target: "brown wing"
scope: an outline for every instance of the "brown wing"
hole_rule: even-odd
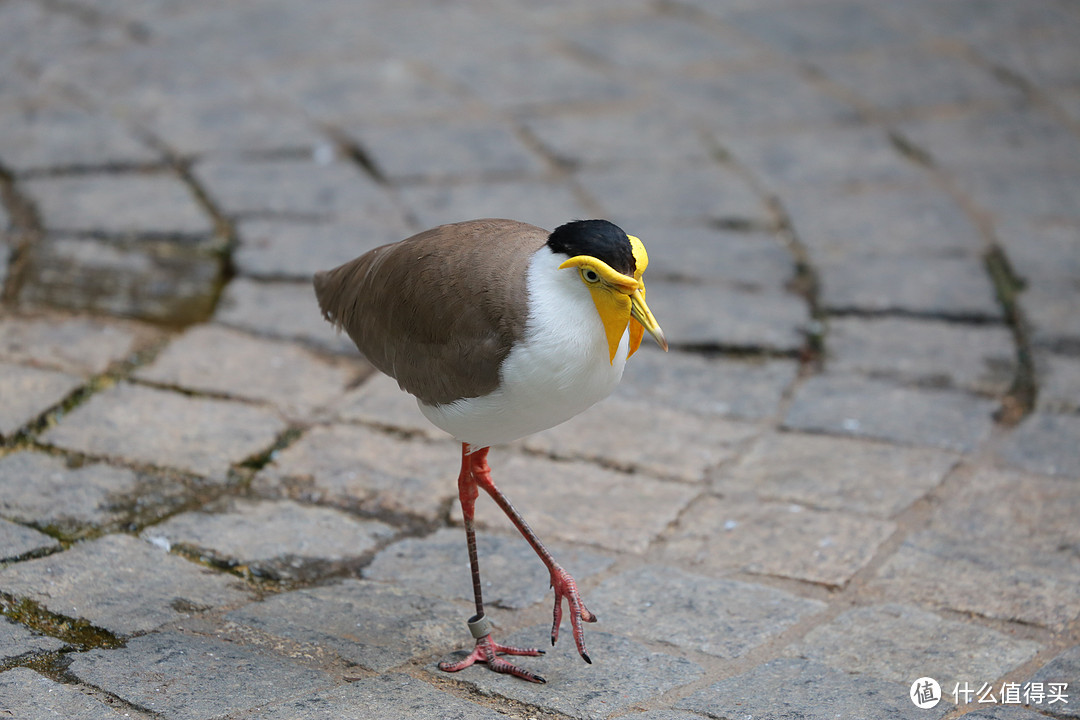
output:
[[[460,398],[481,396],[497,388],[500,367],[514,342],[522,337],[527,316],[526,275],[530,256],[548,240],[548,230],[511,220],[487,219],[440,226],[393,244],[379,247],[331,271],[316,273],[314,283],[319,305],[325,317],[347,333],[374,366],[397,380],[401,387],[427,404],[444,404]]]

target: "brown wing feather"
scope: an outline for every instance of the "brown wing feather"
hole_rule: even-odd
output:
[[[527,318],[526,272],[531,255],[547,241],[548,230],[511,220],[487,219],[440,226],[396,243],[377,248],[335,269],[315,274],[314,283],[319,305],[325,317],[347,333],[374,367],[396,379],[401,387],[427,404],[444,404],[460,398],[486,395],[498,386],[500,366],[515,341],[521,338]]]

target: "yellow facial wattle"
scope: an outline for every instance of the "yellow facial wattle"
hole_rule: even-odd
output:
[[[648,263],[648,256],[641,241],[637,237],[629,236],[636,263],[635,275],[631,277],[618,272],[602,261],[592,256],[578,255],[560,264],[559,269],[578,268],[583,283],[588,287],[604,328],[609,350],[609,361],[613,363],[623,335],[629,327],[629,356],[639,349],[645,330],[649,332],[664,350],[668,349],[666,340],[659,326],[645,302],[645,288],[641,277]]]

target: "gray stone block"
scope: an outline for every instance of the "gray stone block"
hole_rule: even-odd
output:
[[[59,549],[61,544],[52,537],[33,529],[4,519],[0,519],[0,561],[13,561],[29,555]]]
[[[807,6],[795,4],[785,6],[782,13],[768,6],[726,13],[724,18],[738,29],[777,50],[799,57],[811,54],[827,54],[875,49],[903,42],[904,38],[875,7],[852,0],[835,0]]]
[[[276,703],[332,686],[334,682],[330,675],[230,643],[209,638],[187,636],[174,632],[149,634],[129,640],[124,648],[115,650],[94,650],[80,655],[71,663],[70,672],[85,683],[102,688],[128,702],[157,716],[187,720],[207,720]]]
[[[79,538],[105,530],[114,530],[158,519],[189,500],[185,487],[173,480],[99,463],[70,464],[63,458],[26,450],[0,457],[0,512],[7,518],[46,529],[67,539]]]
[[[747,223],[753,226],[769,226],[770,220],[762,200],[739,174],[723,166],[707,164],[685,164],[676,166],[655,166],[648,172],[631,172],[625,167],[583,170],[576,175],[584,190],[595,198],[611,220],[625,227],[633,227],[635,222],[653,221],[688,222],[717,221]]]
[[[241,604],[249,599],[247,593],[237,588],[238,582],[229,576],[206,569],[126,535],[108,535],[99,539],[76,544],[64,552],[12,565],[0,571],[0,590],[13,596],[29,598],[53,613],[67,617],[85,619],[93,625],[118,635],[137,634],[212,608]]]
[[[662,163],[698,161],[708,157],[708,147],[692,131],[692,126],[681,114],[661,111],[650,108],[642,112],[582,113],[525,118],[525,127],[534,135],[550,154],[562,162],[573,165],[599,165],[615,163]]]
[[[912,187],[881,184],[859,187],[855,189],[832,185],[799,187],[797,191],[785,192],[781,198],[799,240],[806,245],[815,261],[835,260],[859,256],[916,257],[929,264],[942,257],[981,257],[987,246],[975,225],[959,205],[944,192],[922,185]]]
[[[271,160],[238,162],[234,159],[210,159],[195,164],[193,173],[215,204],[225,213],[234,217],[259,216],[277,216],[317,222],[356,222],[359,227],[366,217],[381,218],[400,217],[390,196],[359,168],[343,160],[334,160],[325,164],[309,160]]]
[[[779,291],[767,292],[750,292],[723,285],[678,283],[661,280],[648,283],[649,305],[672,345],[678,345],[729,349],[733,348],[796,353],[805,343],[804,332],[810,322],[809,309],[804,300],[795,295]]]
[[[1069,356],[1044,353],[1036,356],[1038,392],[1037,405],[1038,409],[1043,412],[1074,413],[1080,412],[1080,360]]]
[[[82,379],[63,372],[0,362],[0,397],[4,398],[0,405],[0,438],[14,435],[17,431],[60,403],[84,383]]]
[[[923,181],[922,171],[902,157],[881,129],[862,125],[847,127],[829,127],[765,133],[724,133],[719,136],[720,143],[738,160],[772,189],[786,192],[789,186],[881,182],[903,182],[918,183]]]
[[[589,544],[617,552],[643,553],[694,498],[698,490],[689,484],[654,479],[642,475],[617,472],[582,462],[553,461],[534,457],[499,453],[491,456],[494,480],[513,501],[532,527],[542,538]],[[482,499],[477,503],[476,518],[482,526],[501,529],[510,527],[508,520],[495,504]],[[453,517],[460,517],[460,510],[456,510]]]
[[[225,277],[225,265],[218,245],[213,241],[190,243],[165,239],[114,242],[87,238],[47,237],[30,247],[26,271],[18,297],[24,304],[112,314],[167,324],[182,325],[204,320],[212,311]]]
[[[285,423],[276,415],[264,409],[241,403],[192,396],[125,383],[121,383],[95,396],[66,415],[62,421],[43,435],[42,440],[50,444],[97,456],[113,457],[160,467],[171,467],[209,477],[224,478],[230,466],[268,449],[285,429]]]
[[[16,173],[38,170],[64,168],[88,168],[132,164],[149,164],[162,161],[160,154],[141,141],[120,122],[51,96],[44,100],[0,106],[0,155],[6,168]]]
[[[724,32],[714,27],[677,16],[654,15],[623,20],[617,19],[588,24],[578,24],[570,28],[567,35],[578,51],[614,66],[637,73],[654,74],[677,74],[694,66],[725,62],[735,63],[752,61],[760,53],[750,44],[745,42],[734,33]]]
[[[858,95],[878,110],[889,112],[908,112],[943,106],[965,105],[978,102],[989,103],[1003,103],[1019,100],[1022,96],[1018,89],[999,81],[993,74],[958,54],[936,52],[923,46],[900,46],[878,50],[853,62],[847,57],[822,58],[814,62],[827,76]]]
[[[1002,320],[1003,314],[990,279],[981,260],[975,258],[945,257],[931,260],[917,257],[901,257],[847,255],[839,257],[824,257],[816,262],[821,285],[819,302],[827,311],[837,313],[895,313],[964,320]]]
[[[300,505],[289,500],[271,501],[234,499],[208,511],[182,513],[143,531],[141,537],[149,542],[200,553],[218,563],[232,567],[243,566],[255,575],[277,579],[312,579],[353,566],[396,532],[393,528],[378,521],[353,518],[336,509]]]
[[[675,77],[665,81],[665,89],[678,100],[678,106],[691,110],[702,125],[719,133],[758,132],[797,128],[812,124],[824,125],[857,122],[858,116],[854,107],[820,88],[804,71],[783,65],[753,64],[746,66],[731,66],[725,71]]]
[[[774,413],[784,392],[795,380],[799,366],[792,360],[744,360],[729,358],[710,358],[695,354],[672,351],[665,353],[643,344],[643,348],[628,363],[621,385],[614,393],[617,397],[673,408],[703,415],[714,415],[747,420],[761,419]]]
[[[36,205],[45,228],[50,231],[96,233],[118,236],[143,235],[172,236],[206,236],[214,231],[213,221],[199,206],[190,190],[179,178],[167,173],[112,173],[95,175],[48,176],[24,181],[21,187]]]
[[[833,587],[843,587],[855,573],[867,565],[879,547],[897,528],[893,522],[835,512],[818,511],[799,505],[737,499],[723,499],[710,495],[697,499],[680,518],[679,526],[667,538],[662,550],[665,558],[708,573],[715,573],[738,569],[749,573],[787,577]]]
[[[66,647],[65,643],[55,638],[33,632],[27,628],[6,618],[0,618],[0,661],[7,665],[14,660],[21,660],[40,653],[55,652]],[[4,691],[0,689],[0,707],[4,707],[3,701]],[[0,678],[7,677],[0,674]]]
[[[130,359],[132,353],[157,336],[157,332],[146,326],[130,322],[76,315],[35,314],[31,315],[8,315],[0,319],[0,357],[17,363],[50,366],[68,373],[85,376],[102,373],[112,364]]]
[[[739,424],[710,415],[702,415],[671,409],[651,403],[630,401],[612,397],[598,403],[579,415],[553,428],[528,437],[521,441],[525,449],[554,457],[585,459],[629,472],[639,472],[691,482],[700,482],[709,468],[731,459],[740,443],[756,433],[756,428],[748,424]]]
[[[280,594],[229,613],[227,620],[303,645],[330,649],[346,661],[377,672],[382,672],[404,664],[415,658],[428,656],[465,643],[469,636],[464,626],[467,613],[464,609],[441,599],[410,593],[395,586],[367,581],[346,580],[338,584]]]
[[[470,182],[458,182],[451,184],[421,185],[402,188],[402,198],[418,219],[418,224],[426,228],[448,223],[487,217],[509,217],[551,230],[573,219],[592,216],[568,183],[529,179]]]
[[[1041,648],[1037,642],[1016,639],[985,627],[944,619],[934,614],[905,605],[887,604],[853,609],[842,613],[829,623],[814,628],[799,641],[785,649],[786,654],[816,661],[853,674],[861,674],[905,685],[921,677],[929,676],[937,680],[945,693],[957,683],[992,681],[1032,658]]]
[[[713,473],[712,487],[723,495],[752,494],[767,500],[790,502],[821,509],[836,510],[890,519],[939,485],[959,460],[955,455],[934,449],[904,448],[877,442],[794,433],[768,434],[758,442],[734,465],[724,467]]]
[[[337,399],[350,382],[364,370],[364,365],[329,361],[307,350],[287,342],[258,338],[217,325],[199,325],[189,330],[166,347],[151,364],[138,370],[134,376],[141,380],[184,389],[252,400],[273,405],[288,417],[309,418]]]
[[[461,528],[443,528],[424,538],[405,538],[382,549],[363,571],[364,578],[391,584],[430,597],[441,597],[470,602],[474,599],[465,535]],[[482,532],[477,535],[485,605],[489,608],[519,610],[550,599],[550,575],[533,550],[520,536]],[[590,577],[607,569],[614,562],[611,557],[579,546],[559,543],[550,545],[549,549],[563,567],[581,584]],[[594,611],[603,615],[603,608],[599,606]]]
[[[513,108],[620,100],[631,95],[630,84],[620,78],[558,52],[553,52],[551,47],[535,42],[509,42],[507,47],[489,48],[489,52],[483,56],[472,53],[445,59],[439,68],[443,73],[478,96],[485,102],[497,108]],[[508,42],[514,35],[508,35],[502,42]]]
[[[698,680],[703,674],[703,669],[695,663],[680,656],[653,651],[625,637],[590,628],[586,630],[587,647],[593,663],[589,666],[583,662],[569,637],[564,637],[541,658],[511,658],[515,663],[543,676],[548,682],[543,685],[522,682],[516,678],[490,672],[485,667],[475,665],[449,677],[487,696],[494,696],[535,707],[552,714],[581,719],[606,718],[655,699],[671,690]],[[550,626],[534,626],[498,639],[502,643],[527,647],[548,638]]]
[[[70,720],[118,720],[130,716],[108,706],[101,700],[71,686],[58,683],[28,668],[17,667],[0,674],[0,707],[12,716],[25,720],[45,720],[60,717]]]
[[[720,681],[678,702],[676,708],[694,711],[715,718],[747,717],[797,717],[809,720],[832,720],[837,717],[856,717],[871,720],[921,719],[942,717],[951,707],[946,701],[929,710],[918,709],[909,699],[907,684],[900,684],[841,672],[816,662],[798,659],[776,659],[753,668],[746,672]]]
[[[381,720],[499,720],[505,716],[494,710],[436,689],[431,685],[405,674],[390,673],[353,682],[348,685],[290,701],[275,708],[252,715],[252,720],[338,720],[345,717],[365,717],[376,711]]]
[[[626,232],[641,238],[649,253],[649,264],[645,278],[647,282],[659,278],[707,283],[722,283],[744,290],[761,292],[780,291],[795,277],[796,270],[793,256],[778,236],[763,232],[744,232],[717,230],[701,225],[686,226],[641,222],[625,228]]]
[[[1080,191],[1080,164],[1062,163],[1054,166],[1051,172],[1039,163],[1033,166],[1008,164],[1006,160],[999,165],[959,170],[954,174],[958,188],[970,196],[980,206],[992,214],[996,220],[1016,218],[1051,223],[1064,221],[1073,224],[1080,222],[1080,207],[1074,202]]]
[[[331,351],[355,356],[357,352],[354,344],[346,335],[336,332],[332,326],[321,317],[311,282],[261,282],[245,278],[235,278],[225,288],[213,318],[216,322],[268,337],[297,340]]]
[[[372,218],[362,223],[303,223],[269,219],[251,219],[237,222],[237,233],[241,241],[232,259],[241,275],[267,279],[286,279],[309,282],[315,272],[334,268],[378,246],[403,239],[414,234],[404,221],[390,218]]]
[[[409,181],[469,177],[532,175],[541,174],[545,165],[516,135],[510,126],[490,121],[467,123],[441,121],[434,123],[399,123],[383,126],[364,126],[355,131],[362,145],[385,176],[397,181]]]
[[[602,619],[603,627],[615,633],[673,647],[679,651],[700,652],[727,659],[739,658],[775,637],[795,623],[825,609],[825,604],[815,600],[804,599],[773,588],[725,579],[716,579],[687,573],[669,566],[651,565],[624,572],[607,580],[589,595],[589,605]]]
[[[259,494],[272,497],[285,497],[371,513],[418,517],[429,521],[441,517],[450,499],[457,496],[456,478],[460,465],[460,444],[447,442],[431,443],[404,440],[400,437],[359,426],[332,425],[313,428],[298,441],[278,454],[255,478],[252,487]]]
[[[918,386],[951,388],[1000,397],[1010,388],[1016,369],[1016,351],[1011,331],[1005,326],[972,326],[904,318],[876,318],[838,317],[829,321],[827,364],[830,372],[841,374],[859,374]]]
[[[343,394],[339,403],[335,404],[331,411],[336,418],[343,421],[404,432],[412,436],[422,436],[428,439],[441,441],[447,439],[447,434],[433,425],[420,411],[415,398],[399,388],[396,380],[376,371],[358,387]]]
[[[996,470],[981,470],[966,480],[947,503],[937,507],[927,527],[910,535],[882,565],[868,589],[875,597],[919,603],[999,619],[1033,624],[1060,630],[1080,616],[1080,567],[1076,564],[1074,548],[1080,546],[1080,536],[1075,521],[1079,501],[1073,478],[1056,479]]]
[[[972,451],[990,437],[996,402],[956,392],[901,387],[875,380],[826,374],[810,378],[797,391],[784,420],[784,427],[791,429],[878,439],[901,444],[912,444],[966,452]]]
[[[1080,434],[1080,417],[1037,412],[1027,417],[1005,439],[999,453],[1010,465],[1034,472],[1072,478],[1080,477],[1080,448],[1076,441]]]
[[[1035,673],[1031,678],[1031,682],[1042,682],[1044,689],[1048,689],[1050,683],[1066,683],[1065,695],[1070,696],[1068,704],[1064,703],[1059,700],[1051,704],[1045,699],[1046,704],[1036,703],[1034,709],[1045,710],[1059,716],[1068,717],[1080,717],[1080,711],[1075,700],[1075,689],[1080,678],[1080,646],[1074,646],[1061,653]]]

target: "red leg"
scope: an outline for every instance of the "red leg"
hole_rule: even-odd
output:
[[[498,644],[491,639],[491,624],[484,615],[478,557],[475,538],[474,521],[475,501],[478,495],[477,483],[474,473],[474,457],[480,455],[485,468],[488,449],[484,448],[470,454],[468,444],[462,444],[462,466],[458,481],[459,493],[465,525],[476,607],[476,614],[469,622],[470,631],[476,639],[475,648],[467,657],[455,663],[441,662],[439,668],[448,672],[455,672],[470,666],[477,662],[485,662],[492,671],[510,674],[534,682],[542,683],[547,682],[540,676],[497,657],[502,654],[529,656],[537,656],[543,654],[542,650],[520,648]]]
[[[573,577],[557,563],[535,533],[506,497],[494,484],[487,461],[487,447],[471,455],[471,475],[477,485],[485,490],[505,513],[533,548],[550,572],[551,584],[555,594],[551,640],[553,646],[557,642],[562,616],[562,601],[565,597],[570,610],[570,619],[574,638],[579,654],[588,664],[592,662],[586,649],[581,622],[597,622],[597,617],[589,611],[581,599]]]

